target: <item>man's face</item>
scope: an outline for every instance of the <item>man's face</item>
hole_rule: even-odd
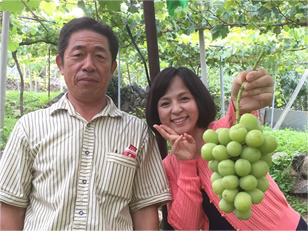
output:
[[[70,38],[69,43],[65,51],[63,61],[58,54],[56,58],[57,64],[61,73],[64,77],[68,90],[68,97],[70,100],[86,102],[93,102],[93,100],[100,101],[105,99],[105,93],[112,75],[116,68],[117,64],[116,62],[112,63],[112,58],[107,38],[104,36],[95,32],[87,30],[82,30],[72,34]]]

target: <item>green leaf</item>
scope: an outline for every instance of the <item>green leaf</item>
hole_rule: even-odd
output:
[[[57,7],[55,2],[50,2],[42,1],[41,4],[41,8],[47,15],[52,16],[56,10],[56,6]]]
[[[30,1],[26,1],[27,6],[31,9],[37,9],[40,5],[41,1],[33,0],[28,0]]]
[[[104,8],[105,7],[109,10],[117,11],[121,11],[121,5],[123,1],[99,1],[100,7]]]
[[[228,26],[223,24],[218,24],[216,25],[215,25],[213,29],[211,31],[212,36],[212,40],[214,40],[218,38],[218,37],[225,38],[229,32]]]
[[[289,31],[290,29],[288,25],[284,25],[283,28],[285,31]]]
[[[273,14],[274,14],[276,18],[279,18],[279,14],[280,14],[278,9],[274,6],[272,6],[272,10],[271,8]]]
[[[0,10],[3,11],[18,12],[18,13],[22,12],[24,8],[24,4],[20,1],[16,0],[3,0],[1,4],[1,8]]]
[[[63,5],[62,7],[66,13],[69,13],[70,11],[66,5]]]
[[[258,13],[263,17],[265,17],[270,18],[271,16],[271,10],[262,6],[262,8],[261,6],[258,10]]]
[[[277,35],[279,35],[281,32],[281,28],[277,26],[275,28],[274,26],[273,32]]]
[[[16,51],[19,46],[18,42],[13,42],[10,38],[9,36],[8,46],[8,50],[10,50],[12,52]]]
[[[244,15],[242,13],[238,18],[238,23],[241,25],[246,22],[246,19]]]
[[[256,28],[254,24],[248,24],[246,27],[246,29],[255,29]]]
[[[184,8],[186,8],[189,0],[166,0],[168,12],[171,17],[172,20],[174,17],[174,12],[177,7],[182,6]]]
[[[184,33],[187,35],[189,35],[193,33],[195,29],[195,26],[192,22],[186,29],[185,31],[184,29]]]
[[[84,2],[85,1],[78,1],[77,6],[83,10],[85,12],[86,12],[86,8]]]
[[[224,5],[226,12],[230,11],[231,7],[232,9],[233,1],[226,1],[225,0]]]

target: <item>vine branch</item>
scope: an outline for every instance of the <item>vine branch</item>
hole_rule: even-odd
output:
[[[237,96],[236,107],[236,124],[238,124],[240,119],[240,102],[242,93],[244,89],[244,86],[246,82],[246,80],[242,83]],[[264,50],[262,50],[257,59],[257,60],[252,68],[251,72],[252,71],[255,71],[258,65],[264,54]]]

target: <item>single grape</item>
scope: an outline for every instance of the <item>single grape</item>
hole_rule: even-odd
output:
[[[237,188],[233,188],[235,189],[225,189],[222,194],[222,198],[228,202],[231,203],[233,203],[235,198],[238,193],[239,192]]]
[[[236,160],[235,165],[235,171],[237,175],[242,177],[248,175],[251,171],[251,164],[248,160],[244,159],[243,159],[239,158],[241,159]]]
[[[220,179],[223,177],[224,176],[222,176],[217,172],[213,172],[211,176],[211,182],[213,183],[215,180]]]
[[[239,185],[241,189],[242,187],[242,189],[247,191],[255,189],[257,186],[257,182],[258,184],[256,177],[255,177],[252,175],[246,175],[248,176],[241,177],[239,180]]]
[[[216,131],[217,134],[219,134],[219,132],[224,128],[218,128]]]
[[[239,183],[239,178],[235,175],[227,175],[229,176],[224,176],[222,179],[222,186],[226,189],[236,189],[238,187]]]
[[[258,121],[255,115],[248,113],[243,114],[240,118],[239,124],[240,124],[244,125],[248,132],[249,131],[255,129],[257,129],[259,125],[258,122]]]
[[[227,159],[220,161],[220,163],[218,165],[218,171],[220,175],[225,176],[230,175],[234,175],[235,173],[235,165],[233,161],[229,159]]]
[[[267,154],[262,154],[260,158],[260,160],[264,160],[267,164],[269,168],[270,167],[272,166],[272,153],[265,153]]]
[[[251,163],[255,162],[260,159],[261,155],[261,153],[259,149],[253,147],[247,146],[245,146],[242,151],[241,155],[239,156],[243,159],[244,159],[248,160]]]
[[[203,134],[203,140],[207,143],[213,143],[218,144],[218,134],[212,129],[207,129]]]
[[[248,193],[244,192],[239,192],[236,196],[234,200],[234,205],[237,210],[242,211],[247,211],[252,208],[251,207],[252,204],[251,197]]]
[[[213,192],[217,195],[221,195],[225,188],[222,186],[222,179],[220,178],[221,179],[216,179],[213,183],[212,181],[212,186]]]
[[[226,147],[227,151],[228,154],[233,157],[236,157],[240,155],[242,151],[242,145],[239,143],[235,141],[232,141],[228,143]]]
[[[229,136],[229,129],[227,128],[223,128],[219,131],[218,138],[219,143],[225,146],[231,141],[231,138]]]
[[[205,160],[209,161],[214,159],[213,154],[212,156],[212,152],[213,148],[217,145],[214,143],[207,143],[203,145],[201,149],[201,157]]]
[[[222,160],[228,159],[228,153],[227,155],[226,147],[222,145],[217,145],[213,148],[212,153],[213,157],[217,160],[221,161]]]
[[[234,211],[235,207],[233,203],[227,202],[226,200],[222,199],[219,201],[219,205],[218,205],[220,209],[226,213],[230,213]]]
[[[262,145],[264,141],[263,133],[258,130],[252,130],[248,132],[245,138],[245,141],[248,146],[253,147],[258,147]]]
[[[257,204],[261,203],[262,199],[263,201],[264,196],[264,192],[257,188],[254,189],[250,191],[246,191],[251,197],[252,201],[252,204]]]
[[[257,161],[253,163],[252,162],[251,169],[251,173],[249,173],[257,178],[265,177],[269,169],[269,168],[266,162],[262,160],[259,160]]]
[[[262,145],[257,148],[262,152],[262,154],[271,153],[276,150],[276,149],[278,145],[275,137],[269,134],[265,134],[264,136],[263,134],[264,140],[264,141]]]
[[[256,130],[259,130],[263,135],[263,127],[259,125],[258,126]]]
[[[237,209],[234,210],[235,214],[235,215],[238,219],[243,220],[248,220],[251,216],[251,209],[250,209],[246,211],[241,211]]]
[[[265,177],[260,177],[262,178],[258,178],[257,181],[257,188],[264,192],[266,192],[268,190],[269,186],[269,182],[267,178]]]
[[[213,172],[218,172],[218,167],[219,161],[214,159],[214,160],[209,161],[208,164],[209,169]]]
[[[244,125],[238,124],[236,124],[232,126],[229,131],[229,135],[231,139],[231,140],[236,141],[240,143],[242,143],[246,140],[245,139],[247,132],[247,130]]]

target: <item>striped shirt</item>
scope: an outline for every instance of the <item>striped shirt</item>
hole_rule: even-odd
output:
[[[4,151],[0,164],[0,201],[16,206],[27,208],[24,226],[24,230],[132,230],[133,226],[130,212],[150,205],[166,203],[171,200],[170,190],[167,181],[156,141],[147,125],[141,120],[117,109],[111,99],[107,98],[107,106],[89,122],[83,119],[64,95],[59,102],[46,109],[39,110],[25,115],[17,122]],[[136,156],[124,155],[125,149],[131,145],[134,147]]]

